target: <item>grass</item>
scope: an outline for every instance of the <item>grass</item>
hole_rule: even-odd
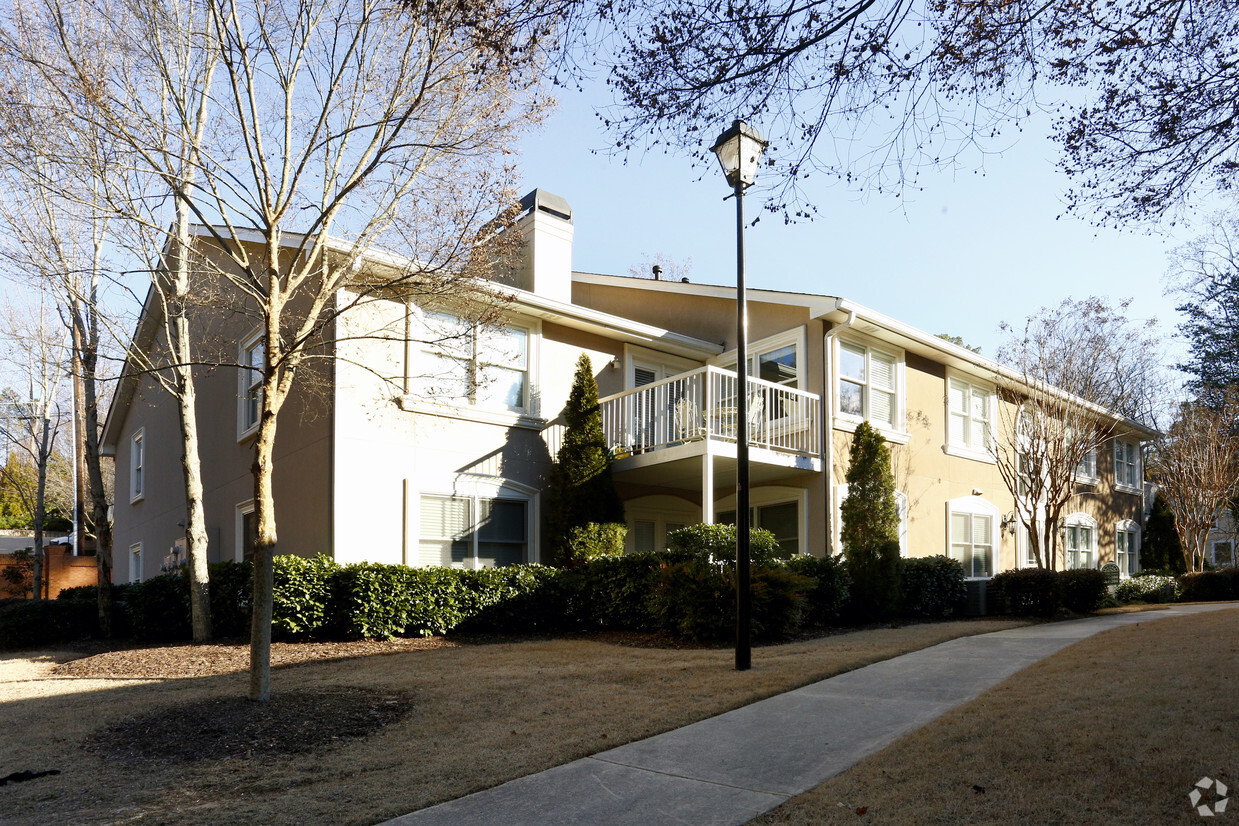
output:
[[[50,656],[11,655],[0,657],[0,694],[6,698],[0,736],[0,777],[13,772],[60,770],[60,774],[2,787],[5,824],[152,822],[163,823],[373,823],[676,727],[839,673],[953,638],[1023,624],[1014,621],[980,620],[866,630],[754,650],[752,671],[734,672],[730,649],[664,649],[625,647],[587,639],[560,639],[449,647],[303,664],[276,670],[272,691],[313,693],[339,689],[399,692],[412,698],[413,713],[365,738],[340,740],[336,746],[302,755],[202,760],[186,764],[145,758],[107,759],[84,747],[96,732],[138,715],[245,694],[247,675],[133,681],[46,677]]]
[[[807,793],[755,821],[759,824],[1005,824],[1162,824],[1202,822],[1187,798],[1194,784],[1204,776],[1223,781],[1235,796],[1239,783],[1239,611],[1219,611],[1116,628],[1087,639],[1027,669]]]

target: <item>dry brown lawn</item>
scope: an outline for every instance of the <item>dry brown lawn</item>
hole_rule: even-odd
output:
[[[752,671],[735,673],[731,649],[672,649],[618,645],[603,639],[556,639],[484,644],[408,643],[359,645],[365,656],[313,661],[302,648],[280,654],[295,663],[277,668],[273,677],[274,697],[336,697],[364,691],[374,707],[407,701],[410,712],[365,737],[344,737],[297,754],[266,754],[258,743],[231,756],[186,760],[184,752],[101,748],[101,733],[115,728],[142,729],[157,743],[161,724],[181,740],[205,702],[223,704],[245,694],[244,651],[239,646],[118,652],[62,666],[62,677],[53,672],[69,655],[64,650],[0,655],[0,777],[21,771],[58,773],[0,787],[0,820],[7,824],[88,823],[373,823],[664,731],[839,673],[945,640],[1018,625],[1014,621],[976,620],[867,630],[755,649]],[[133,719],[166,712],[163,721],[133,725]],[[178,678],[149,676],[171,672],[196,675]]]
[[[1029,668],[809,792],[753,822],[760,824],[1192,824],[1239,817],[1239,611],[1227,610],[1128,626],[1101,633]],[[1223,780],[1230,791],[1230,805],[1223,816],[1203,820],[1190,806],[1188,794],[1203,776]]]

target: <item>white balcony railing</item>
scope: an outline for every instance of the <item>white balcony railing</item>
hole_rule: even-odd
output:
[[[600,400],[605,435],[611,448],[619,457],[703,439],[736,440],[736,373],[710,366],[697,369]],[[748,439],[752,446],[779,451],[814,456],[820,453],[820,398],[815,395],[756,378],[748,378]]]

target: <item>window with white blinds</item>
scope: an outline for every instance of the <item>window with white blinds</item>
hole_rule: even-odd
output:
[[[992,576],[993,544],[992,540],[993,517],[989,515],[969,513],[952,513],[951,518],[952,533],[951,540],[951,556],[962,564],[967,577],[985,577]]]
[[[975,453],[989,455],[991,448],[991,429],[993,401],[993,394],[990,389],[956,378],[950,378],[948,382],[948,446]]]
[[[463,568],[496,567],[526,562],[528,546],[528,501],[516,499],[423,495],[420,501],[420,527],[418,563],[422,565]]]
[[[902,430],[903,423],[897,420],[899,412],[898,359],[893,355],[851,342],[840,342],[837,390],[838,412],[841,416],[867,420],[879,427]]]

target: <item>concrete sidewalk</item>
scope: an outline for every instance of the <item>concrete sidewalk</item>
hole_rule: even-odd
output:
[[[877,663],[681,728],[388,821],[384,826],[462,826],[466,824],[501,824],[505,826],[694,824],[741,824],[836,775],[902,736],[973,698],[1018,671],[1078,641],[1113,627],[1239,606],[1236,602],[1168,607],[1162,611],[1121,614],[1031,626],[959,639]]]

